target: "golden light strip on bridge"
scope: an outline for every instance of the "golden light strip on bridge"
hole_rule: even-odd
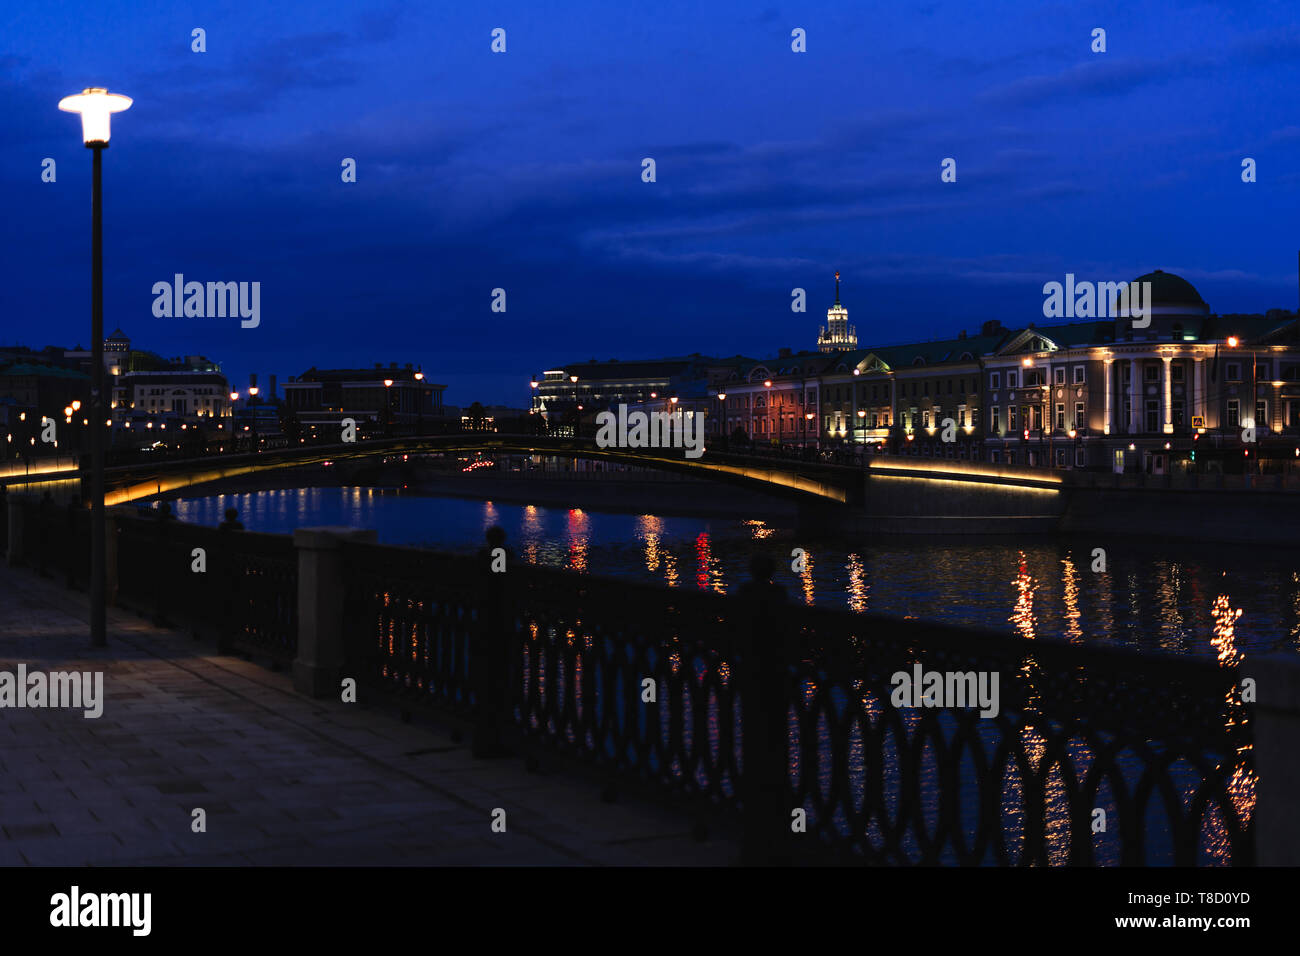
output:
[[[951,480],[969,483],[980,483],[1033,488],[1037,486],[1041,490],[1058,490],[1041,488],[1045,485],[1060,486],[1065,482],[1062,477],[1055,475],[1029,475],[992,466],[971,465],[957,466],[939,464],[882,462],[868,464],[868,474],[874,473],[876,477],[892,477],[884,472],[892,471],[904,473],[895,477],[911,476],[940,480],[945,476],[955,476]]]
[[[1038,487],[1030,485],[989,481],[947,479],[922,475],[902,475],[874,474],[872,480],[891,480],[909,482],[922,482],[930,486],[939,485],[968,489],[973,485],[1002,489],[1013,492],[1043,495],[1057,495],[1062,490],[1058,487]]]

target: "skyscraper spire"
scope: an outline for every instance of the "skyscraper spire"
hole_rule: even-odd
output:
[[[848,314],[840,299],[840,274],[837,269],[835,273],[836,287],[836,295],[834,303],[827,312],[827,325],[821,328],[818,338],[818,352],[825,352],[847,350],[857,348],[856,330],[848,324]]]

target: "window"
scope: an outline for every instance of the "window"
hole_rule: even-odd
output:
[[[1228,362],[1225,368],[1225,379],[1228,381],[1241,381],[1240,363],[1236,362]]]
[[[991,372],[989,378],[989,386],[991,390],[998,390],[1000,387],[1000,373],[996,372]]]
[[[930,410],[928,409],[921,412],[921,423],[923,428],[928,428],[930,425]]]
[[[1057,403],[1055,406],[1055,413],[1054,428],[1058,430],[1065,430],[1065,403]]]
[[[1007,412],[1008,418],[1008,432],[1011,433],[1015,431],[1017,426],[1017,409],[1015,405],[1010,405]]]
[[[1180,363],[1176,363],[1172,365],[1172,381],[1175,383],[1183,383],[1185,380],[1185,366]]]
[[[1172,404],[1172,423],[1175,428],[1182,428],[1185,421],[1185,403],[1181,400],[1174,400]]]
[[[990,462],[995,464],[1000,463],[1000,458],[1001,456],[999,451],[995,449],[990,451]]]
[[[1074,428],[1077,430],[1082,430],[1086,424],[1085,404],[1082,402],[1076,402],[1074,412]]]
[[[1084,384],[1085,382],[1086,366],[1080,365],[1073,367],[1073,384]]]
[[[1157,400],[1153,399],[1148,399],[1145,404],[1145,430],[1148,432],[1160,432],[1159,413],[1159,404]]]
[[[999,423],[1000,419],[999,412],[1000,410],[998,406],[993,406],[990,410],[990,432],[996,434],[999,430]]]
[[[1266,429],[1268,426],[1267,401],[1263,400],[1258,400],[1255,405],[1255,420],[1254,424],[1257,429]]]
[[[1157,366],[1151,365],[1145,365],[1143,368],[1145,382],[1157,382],[1159,377],[1159,370]]]
[[[1075,467],[1084,467],[1086,463],[1085,452],[1081,447],[1075,449]]]
[[[1236,399],[1231,399],[1227,401],[1226,418],[1226,425],[1230,428],[1235,428],[1239,426],[1239,401]]]
[[[1269,372],[1270,366],[1268,361],[1259,359],[1256,363],[1256,381],[1264,381],[1269,379]]]
[[[1016,455],[1014,450],[1008,450],[1006,454],[1006,458],[1007,464],[1012,465],[1016,464]]]
[[[1008,369],[1006,375],[1007,388],[1011,389],[1016,387],[1017,383],[1017,374],[1015,370]]]
[[[1066,369],[1063,367],[1057,367],[1053,369],[1053,380],[1055,385],[1064,385],[1065,381]]]
[[[1055,448],[1056,467],[1063,468],[1066,466],[1066,449],[1062,447]]]

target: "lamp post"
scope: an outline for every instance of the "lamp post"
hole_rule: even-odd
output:
[[[570,382],[574,387],[572,391],[574,408],[573,437],[578,437],[579,433],[579,413],[582,407],[578,405],[577,397],[576,384],[579,378],[575,373],[570,376]]]
[[[236,452],[237,446],[235,424],[235,404],[239,398],[239,391],[230,391],[231,406],[230,427],[230,451],[232,454]]]
[[[391,437],[391,388],[393,384],[393,379],[384,379],[383,383],[385,387],[385,410],[384,427],[385,437]]]
[[[728,423],[726,411],[726,403],[727,395],[725,391],[720,391],[716,393],[720,406],[720,424],[719,435],[723,449],[729,449],[729,441],[730,435],[728,431]]]
[[[132,103],[131,98],[118,94],[109,94],[105,88],[85,88],[82,93],[62,98],[58,105],[59,110],[81,114],[83,144],[92,151],[92,359],[91,420],[97,422],[105,417],[103,404],[104,366],[103,362],[102,151],[110,145],[110,114],[126,110]],[[91,430],[91,591],[90,626],[92,646],[101,647],[106,645],[105,585],[106,581],[104,476],[104,434],[96,427]]]
[[[416,383],[417,419],[418,423],[417,428],[417,435],[423,436],[423,419],[424,389],[423,383],[424,375],[421,371],[417,370],[414,376]]]
[[[248,388],[248,407],[252,412],[252,453],[255,454],[261,450],[257,446],[257,385],[250,385]]]

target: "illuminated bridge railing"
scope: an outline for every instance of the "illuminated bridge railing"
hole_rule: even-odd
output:
[[[355,675],[374,696],[447,713],[472,722],[475,753],[544,753],[595,772],[610,785],[654,793],[702,818],[740,827],[748,860],[765,863],[805,858],[888,864],[1019,865],[1199,864],[1240,865],[1254,861],[1255,776],[1248,709],[1234,695],[1236,671],[1223,663],[1026,640],[1003,634],[790,605],[754,584],[731,596],[639,585],[512,563],[504,574],[479,569],[488,560],[345,542],[342,553],[344,675]],[[892,676],[934,671],[998,675],[998,707],[987,719],[970,707],[894,707]]]

